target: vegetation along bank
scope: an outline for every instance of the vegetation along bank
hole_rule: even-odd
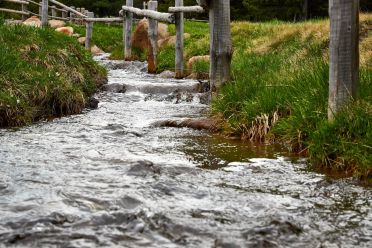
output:
[[[328,80],[329,70],[328,64],[329,28],[329,20],[312,20],[300,23],[290,23],[275,21],[262,23],[232,22],[232,31],[234,51],[232,67],[234,80],[223,89],[219,98],[212,103],[212,114],[225,121],[224,132],[229,135],[238,136],[245,140],[265,142],[282,142],[293,152],[308,156],[314,168],[336,171],[365,178],[370,182],[372,171],[372,14],[361,14],[360,56],[361,66],[358,99],[351,103],[338,115],[332,124],[327,121]],[[197,22],[185,22],[185,32],[192,35],[185,40],[185,65],[192,56],[209,55],[209,39],[208,24]],[[113,52],[112,58],[122,59],[122,39],[121,26],[113,26],[95,25],[93,41],[106,52]],[[171,44],[160,49],[158,56],[158,72],[174,68],[175,46]],[[200,61],[194,64],[192,69],[200,74],[208,73],[208,63]],[[135,51],[138,58],[145,59],[145,51]],[[168,29],[171,34],[175,34],[175,27],[171,24]],[[108,33],[111,40],[107,41]],[[79,31],[83,34],[84,28]]]
[[[83,47],[73,38],[56,32],[52,29],[46,29],[34,28],[20,25],[14,26],[4,25],[4,21],[0,19],[0,127],[22,126],[41,119],[79,113],[90,103],[90,97],[96,90],[98,86],[106,81],[106,71],[93,60],[91,54],[85,51]]]

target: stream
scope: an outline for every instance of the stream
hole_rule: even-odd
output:
[[[203,94],[194,92],[200,83],[196,81],[164,79],[145,73],[146,65],[139,62],[121,62],[109,61],[106,54],[96,59],[109,68],[109,84],[125,85],[126,93],[100,92],[95,96],[100,101],[98,109],[15,130],[0,130],[0,247],[208,247],[222,247],[226,248],[245,247],[372,247],[372,194],[370,189],[356,186],[346,179],[334,180],[307,170],[306,159],[291,157],[284,147],[249,144],[227,139],[204,131],[185,128],[156,127],[154,123],[164,120],[175,120],[201,117],[208,114],[208,105],[202,104]]]

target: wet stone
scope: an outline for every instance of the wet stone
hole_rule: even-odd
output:
[[[132,165],[130,169],[128,170],[127,174],[133,176],[139,176],[143,177],[149,175],[153,175],[160,174],[161,171],[159,167],[153,164],[152,162],[148,161],[138,161],[136,164]]]
[[[111,84],[107,84],[102,86],[101,89],[103,91],[105,91],[113,93],[124,93],[126,92],[126,88],[125,85],[117,83],[113,83]]]
[[[91,97],[88,99],[87,105],[86,107],[90,109],[96,109],[98,108],[99,100],[95,99],[97,98]]]

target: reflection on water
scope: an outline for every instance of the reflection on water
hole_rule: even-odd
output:
[[[160,120],[198,117],[207,114],[207,106],[199,103],[197,93],[192,100],[173,100],[167,86],[172,85],[172,89],[192,92],[197,82],[164,80],[142,73],[144,65],[139,63],[122,64],[103,60],[110,68],[110,83],[122,83],[129,89],[125,94],[101,93],[97,96],[101,102],[98,110],[35,125],[15,131],[0,130],[0,247],[369,247],[372,241],[371,190],[352,185],[345,181],[330,181],[318,174],[307,172],[304,163],[296,158],[289,158],[284,149],[280,147],[242,144],[238,141],[228,140],[204,132],[187,129],[155,128],[150,124]]]

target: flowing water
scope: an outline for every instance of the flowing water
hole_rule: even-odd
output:
[[[123,64],[107,61],[104,56],[98,60],[110,67],[109,83],[126,84],[126,94],[104,92],[97,95],[101,103],[97,110],[38,124],[18,130],[0,130],[0,247],[372,247],[372,230],[371,191],[342,180],[336,181],[306,170],[305,160],[289,158],[282,147],[243,144],[237,141],[230,141],[203,131],[158,127],[154,127],[153,123],[163,120],[199,117],[207,113],[208,107],[200,103],[200,94],[181,94],[180,91],[193,91],[199,82],[162,79],[143,73],[144,65],[136,62]]]

